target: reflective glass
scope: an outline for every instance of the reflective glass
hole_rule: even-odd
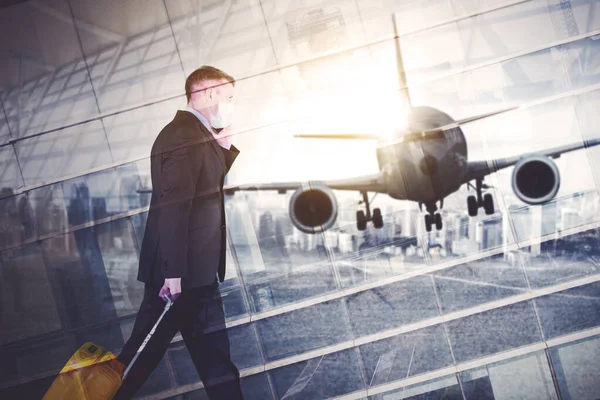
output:
[[[40,237],[57,232],[63,232],[69,227],[70,223],[67,206],[71,201],[69,197],[65,197],[62,184],[58,183],[51,185],[43,186],[32,190],[28,193],[37,226],[38,232]]]
[[[523,293],[528,290],[520,258],[510,253],[505,253],[473,261],[469,261],[455,267],[438,271],[432,274],[443,313],[449,313],[476,306]]]
[[[62,326],[58,300],[55,295],[39,244],[35,243],[2,252],[0,256],[1,289],[0,302],[1,307],[0,314],[3,327],[0,331],[0,346],[27,338],[52,332],[61,328]]]
[[[430,276],[422,276],[359,292],[344,298],[347,306],[355,338],[379,332],[439,316],[439,313]]]
[[[78,39],[78,34],[72,20],[69,4],[66,0],[50,0],[42,3],[21,2],[11,7],[4,7],[0,16],[0,37],[2,37],[2,48],[8,52],[8,56],[3,62],[2,87],[10,88],[2,93],[5,111],[9,119],[12,137],[20,137],[56,128],[87,119],[98,113],[97,107]]]
[[[445,377],[434,379],[426,382],[395,389],[382,393],[377,394],[369,397],[369,400],[385,400],[392,399],[415,400],[428,400],[432,399],[455,400],[463,400],[460,387],[457,379],[455,375],[450,375]],[[481,400],[488,400],[482,397]]]
[[[112,116],[103,118],[103,123],[114,160],[120,162],[136,161],[143,158],[149,158],[154,141],[165,125],[172,121],[178,109],[182,109],[186,107],[185,97],[178,97],[172,100],[163,101]],[[181,91],[185,90],[182,83]]]
[[[177,45],[182,61],[184,70],[187,75],[203,64],[214,65],[230,74],[235,78],[245,77],[273,66],[276,62],[261,5],[257,2],[250,0],[243,0],[230,3],[222,2],[211,4],[206,4],[195,2],[181,2],[173,0],[165,1]],[[277,32],[271,31],[272,36],[278,36]],[[265,8],[269,6],[267,2],[262,2]]]
[[[555,285],[596,274],[600,272],[600,229],[594,229],[574,234],[532,245],[522,249],[521,257],[531,288],[538,288]]]
[[[125,203],[124,210],[135,210],[142,209],[150,205],[151,197],[151,193],[138,192],[143,189],[151,189],[151,184],[150,163],[149,158],[145,158],[136,162],[125,164],[116,168],[118,174],[120,186],[119,190],[122,198]]]
[[[600,42],[597,37],[592,37],[566,44],[561,46],[562,54],[562,58],[566,68],[572,89],[580,89],[598,83],[597,71],[600,64],[600,58],[597,53],[600,49]],[[599,26],[600,17],[591,20],[589,21]],[[596,1],[593,1],[593,7],[600,11]],[[579,117],[595,118],[595,115],[584,116]]]
[[[11,138],[11,134],[8,122],[5,116],[5,112],[3,107],[0,104],[0,145],[5,143],[6,142]],[[4,97],[3,92],[0,92],[0,99]]]
[[[526,400],[553,400],[557,398],[547,357],[544,352],[540,352],[488,365],[459,373],[463,388],[467,400],[521,399]]]
[[[17,159],[14,147],[11,145],[0,147],[0,190],[2,190],[0,197],[4,197],[13,193],[17,189],[23,187],[23,180]]]
[[[553,25],[551,13],[545,0],[535,0],[475,16],[458,22],[460,33],[461,43],[466,64],[470,65],[484,62],[521,51],[534,49],[540,46],[547,45],[564,37]],[[523,32],[530,33],[523,36]]]
[[[338,300],[334,300],[267,318],[259,320],[255,323],[257,327],[260,340],[266,361],[268,362],[332,345],[351,339],[352,336],[343,303]]]
[[[595,336],[582,340],[566,344],[549,349],[550,358],[556,375],[556,381],[563,399],[581,399],[590,400],[595,399],[600,391],[600,375],[598,371],[600,370],[600,337]]]
[[[505,205],[510,212],[512,225],[518,241],[533,239],[596,221],[599,217],[592,212],[597,206],[589,206],[599,201],[593,172],[585,149],[562,154],[552,162],[557,166],[559,185],[555,197],[540,205],[529,205],[520,200],[515,189],[524,193],[526,183],[513,185],[515,168],[507,168],[493,174],[497,182],[492,183],[501,194]],[[573,96],[488,118],[474,124],[485,138],[482,142],[484,160],[496,160],[531,153],[540,153],[563,146],[578,145],[583,143],[583,136],[577,117],[576,106],[577,98]],[[563,218],[563,213],[573,211]]]
[[[540,297],[534,300],[538,310],[539,317],[544,334],[547,339],[591,328],[600,325],[600,282],[590,284]]]
[[[579,123],[581,127],[583,140],[596,140],[600,139],[600,133],[597,128],[600,121],[598,114],[594,112],[600,105],[600,89],[577,95],[576,109]],[[591,166],[592,172],[596,181],[596,186],[600,191],[600,146],[587,148],[586,154]],[[595,209],[597,215],[598,208]],[[596,202],[595,207],[599,206]]]
[[[294,2],[284,2],[269,0],[262,2],[268,30],[271,36],[275,54],[278,64],[287,64],[312,57],[327,52],[331,52],[346,47],[356,46],[364,43],[365,38],[359,11],[354,2],[343,2],[339,0],[328,1],[324,4],[313,0],[305,0]]]
[[[35,237],[36,233],[35,218],[34,218],[28,195],[25,193],[14,196],[4,197],[0,194],[0,249],[6,248],[18,245]],[[2,189],[0,193],[9,193],[10,190]]]
[[[119,183],[118,175],[112,168],[60,182],[64,195],[68,220],[70,226],[75,226],[89,222],[96,221],[122,213],[128,210],[127,205],[121,195],[119,189]]]
[[[121,239],[121,243],[128,243],[130,239],[126,239],[126,235],[131,235],[128,229],[124,229],[120,221],[78,230],[74,232],[44,240],[42,244],[51,279],[55,281],[60,299],[67,319],[65,328],[78,328],[103,321],[114,319],[118,316],[118,307],[128,306],[124,302],[116,305],[111,282],[115,285],[115,279],[111,279],[111,273],[107,268],[111,265],[103,259],[102,246],[107,249],[111,248],[111,244],[106,245],[104,239],[115,242]],[[115,238],[103,236],[114,229]],[[125,248],[129,255],[135,250]],[[125,268],[130,268],[131,264],[125,261]],[[123,277],[117,276],[117,280]],[[133,261],[130,255],[129,260]],[[133,285],[130,290],[134,290]]]
[[[375,386],[403,379],[446,367],[452,365],[452,358],[443,326],[438,325],[376,341],[360,346],[360,351],[365,371],[366,378],[369,386]]]
[[[318,399],[334,397],[360,390],[365,388],[361,374],[356,348],[316,357],[311,359],[275,369],[268,372],[271,378],[278,399]]]
[[[100,121],[94,121],[86,124],[79,125],[17,142],[16,149],[25,182],[28,185],[38,184],[74,174],[80,175],[82,172],[108,164],[112,162],[111,154],[102,125]]]
[[[115,0],[99,2],[88,0],[72,2],[73,13],[76,19],[87,22],[79,25],[81,44],[90,68],[96,67],[96,63],[100,64],[92,77],[92,81],[101,112],[119,110],[135,104],[150,102],[164,96],[183,94],[185,80],[166,10],[163,2],[158,0],[136,0],[125,3]],[[96,54],[101,50],[108,55],[106,59],[99,59]]]
[[[244,399],[251,400],[261,400],[273,398],[266,371],[262,373],[252,375],[241,378],[241,386]],[[210,400],[204,389],[200,389],[166,398],[168,400]],[[195,378],[191,378],[198,380],[197,375],[190,360],[189,368],[193,370],[188,372],[195,374]]]
[[[535,314],[531,303],[527,301],[506,306],[448,322],[446,324],[455,359],[459,363],[527,345],[541,341],[541,337]]]

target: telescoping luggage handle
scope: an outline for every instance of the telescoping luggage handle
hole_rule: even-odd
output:
[[[166,304],[164,310],[151,330],[140,347],[124,372],[122,378],[124,380],[140,354],[143,350],[158,326],[164,316],[170,308],[174,302],[167,296],[161,297],[166,300]]]

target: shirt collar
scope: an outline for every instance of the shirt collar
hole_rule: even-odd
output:
[[[193,108],[189,106],[185,107],[185,111],[187,111],[195,115],[206,128],[211,132],[213,131],[212,127],[206,118],[199,112]]]

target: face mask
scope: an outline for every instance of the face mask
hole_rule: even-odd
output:
[[[218,104],[218,110],[216,115],[211,113],[210,116],[210,122],[213,128],[221,129],[226,127],[230,125],[231,123],[233,112],[233,103],[228,103],[222,102]]]

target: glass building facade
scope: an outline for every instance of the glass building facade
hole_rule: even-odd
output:
[[[185,77],[204,63],[221,69],[236,77],[235,137],[231,140],[241,152],[228,176],[227,184],[346,178],[378,172],[374,142],[295,139],[295,133],[386,132],[402,117],[403,93],[409,92],[413,104],[434,106],[457,119],[509,107],[515,110],[463,126],[471,160],[491,160],[600,137],[600,0],[441,0],[419,1],[365,0],[128,0],[35,0],[7,2],[0,10],[0,398],[40,399],[62,366],[82,343],[93,340],[117,354],[130,334],[144,287],[136,279],[139,253],[150,197],[139,189],[150,188],[150,149],[161,128],[185,105]],[[542,205],[525,205],[512,192],[510,168],[487,177],[496,206],[494,215],[467,216],[467,186],[445,199],[443,230],[426,232],[417,204],[378,194],[371,203],[383,211],[384,228],[356,229],[359,193],[335,191],[339,209],[336,224],[323,234],[305,234],[294,227],[288,215],[291,192],[239,192],[227,197],[227,276],[221,287],[233,360],[242,373],[242,385],[246,399],[598,399],[600,385],[600,146],[565,154],[556,160],[562,181],[556,198]],[[176,336],[160,364],[138,394],[139,399],[207,399],[181,337]],[[395,35],[402,51],[407,86],[399,79]]]

